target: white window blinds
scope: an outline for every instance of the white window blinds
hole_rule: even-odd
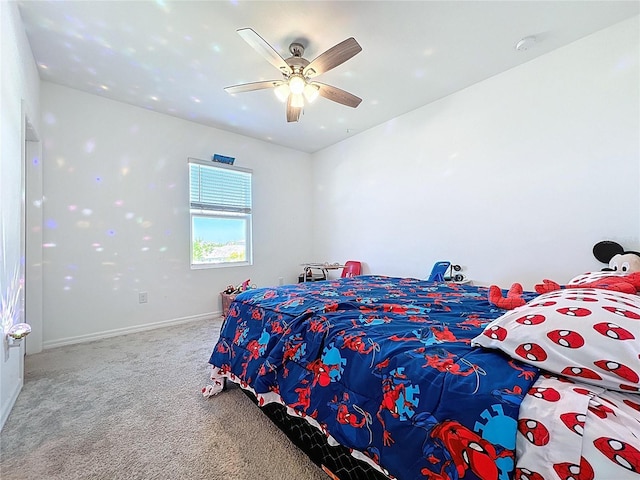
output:
[[[252,171],[241,170],[236,168],[206,165],[189,161],[190,177],[190,205],[192,209],[209,210],[250,214],[252,205],[251,192]]]

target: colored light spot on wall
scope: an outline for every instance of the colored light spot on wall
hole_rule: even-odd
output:
[[[91,209],[86,208],[82,210],[82,214],[85,216],[91,216],[93,212]]]
[[[115,236],[116,233],[115,230],[108,230],[107,233],[110,236]]]
[[[91,223],[87,221],[79,221],[77,222],[76,223],[76,227],[80,229],[86,229],[90,227],[91,225]]]
[[[114,202],[114,205],[119,207],[123,206],[124,202],[123,200],[118,200]]]
[[[88,140],[85,144],[85,152],[90,153],[91,153],[94,151],[95,147],[95,141],[93,140]]]
[[[49,229],[56,229],[57,227],[58,226],[56,221],[52,219],[49,219],[45,221],[45,227]]]
[[[56,123],[56,117],[52,113],[48,112],[44,114],[43,118],[46,124],[52,125]]]
[[[77,206],[75,205],[70,205],[66,208],[68,208],[68,210],[72,212],[77,210]]]
[[[43,248],[54,248],[56,247],[56,243],[48,242],[50,243],[43,243]]]

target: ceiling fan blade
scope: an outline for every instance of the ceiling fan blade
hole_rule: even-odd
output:
[[[241,93],[251,91],[277,87],[284,82],[279,80],[273,80],[269,81],[262,81],[236,85],[227,87],[224,89],[227,93],[232,94]]]
[[[350,93],[333,86],[325,84],[318,82],[313,82],[313,85],[317,85],[319,88],[319,94],[324,97],[335,102],[351,107],[355,108],[361,103],[362,99]]]
[[[284,74],[288,74],[291,73],[291,69],[282,57],[258,34],[252,28],[244,28],[237,30],[237,33],[251,46],[267,60]]]
[[[291,95],[290,95],[287,101],[287,108],[286,110],[287,122],[297,122],[299,119],[302,109],[302,107],[293,107],[291,104]]]
[[[311,78],[317,75],[321,74],[338,66],[351,58],[361,51],[363,50],[355,39],[352,37],[336,45],[315,58],[304,70],[304,76]]]

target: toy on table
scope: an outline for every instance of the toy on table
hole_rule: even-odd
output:
[[[245,291],[255,287],[250,284],[250,279],[248,279],[236,286],[232,285],[228,285],[224,291],[222,293],[229,295],[236,294],[238,294]]]
[[[427,281],[446,282],[454,282],[461,283],[465,281],[465,278],[463,274],[453,272],[460,272],[462,269],[461,265],[456,264],[452,264],[448,261],[440,261],[435,263],[429,276]]]

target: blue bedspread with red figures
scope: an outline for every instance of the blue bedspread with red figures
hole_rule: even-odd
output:
[[[210,359],[212,365],[233,376],[257,393],[276,392],[284,403],[315,422],[343,446],[362,452],[390,476],[400,479],[507,479],[513,476],[518,412],[521,401],[537,377],[537,369],[510,359],[499,352],[470,346],[470,341],[481,332],[485,325],[505,312],[489,304],[485,287],[380,276],[359,276],[350,278],[250,290],[239,295],[232,304]]]

